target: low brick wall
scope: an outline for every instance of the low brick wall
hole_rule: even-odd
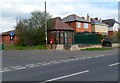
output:
[[[112,43],[112,47],[116,47],[120,46],[120,43]]]
[[[64,45],[64,48],[68,50],[78,50],[88,48],[102,48],[102,45],[100,44],[76,44],[74,45]]]
[[[76,44],[74,45],[64,45],[59,47],[60,49],[65,50],[65,49],[68,50],[78,50],[88,48],[102,48],[102,44]],[[118,47],[120,43],[114,43],[113,42],[112,47]],[[57,45],[54,45],[54,49],[58,48],[57,47]]]
[[[80,49],[91,48],[101,48],[103,46],[100,44],[78,44],[78,46]]]

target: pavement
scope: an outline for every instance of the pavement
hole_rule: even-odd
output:
[[[118,57],[118,49],[116,48],[112,50],[100,51],[68,51],[44,50],[11,50],[3,51],[2,62],[2,70],[0,70],[0,74],[1,72],[2,74],[3,81],[38,81],[35,83],[54,81],[118,81],[118,64],[119,66]]]

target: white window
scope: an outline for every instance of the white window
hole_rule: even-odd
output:
[[[98,25],[98,29],[101,29],[100,25],[99,27]]]
[[[84,28],[88,29],[88,23],[84,23]]]
[[[81,28],[81,24],[82,23],[78,22],[78,28]]]
[[[107,30],[107,27],[104,27],[104,30]]]

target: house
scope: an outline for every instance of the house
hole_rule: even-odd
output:
[[[114,19],[105,19],[107,20],[102,20],[102,22],[108,25],[109,25],[108,28],[108,34],[111,35],[112,35],[116,32],[118,32],[118,30],[120,27],[119,28],[120,24],[119,22],[118,22]],[[119,26],[118,27],[118,25],[119,25]]]
[[[3,32],[1,35],[2,39],[2,43],[6,46],[18,45],[17,44],[17,39],[18,39],[16,35],[18,33],[14,30],[10,30],[12,31]],[[9,36],[10,32],[14,32],[15,36],[14,37],[14,41],[10,41],[10,34]]]
[[[63,23],[64,22],[72,28],[75,29],[76,34],[77,33],[82,33],[87,32],[91,33],[91,29],[92,31],[91,26],[91,25],[90,21],[84,19],[86,18],[82,17],[79,17],[79,16],[75,14],[71,14],[73,15],[70,15],[62,19]]]
[[[48,20],[48,24],[47,28],[49,29],[47,29],[49,37],[51,38],[49,39],[53,39],[55,45],[56,44],[72,44],[73,43],[74,33],[74,29],[72,28],[62,21],[60,17],[58,17]]]
[[[98,18],[91,18],[92,29],[92,33],[96,33],[104,35],[108,35],[108,25],[104,23],[103,24],[101,19],[98,20]]]

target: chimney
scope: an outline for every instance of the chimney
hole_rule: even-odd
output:
[[[115,21],[115,18],[112,19]]]
[[[98,20],[97,16],[95,19],[96,20]]]
[[[81,18],[86,19],[84,17]]]
[[[88,13],[87,15],[87,21],[91,22],[91,19]]]
[[[99,22],[102,22],[101,18],[100,17]]]

